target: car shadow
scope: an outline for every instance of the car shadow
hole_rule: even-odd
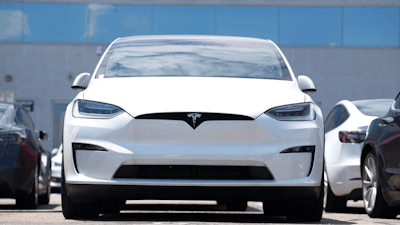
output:
[[[170,221],[179,222],[224,222],[247,223],[289,223],[285,216],[265,216],[262,210],[249,206],[246,212],[237,212],[227,211],[224,205],[191,205],[187,204],[183,205],[178,205],[148,204],[140,204],[136,205],[125,205],[120,214],[114,215],[102,215],[98,218],[92,221],[133,221],[172,222]],[[323,219],[317,224],[353,224],[355,223],[329,219]]]
[[[337,212],[331,212],[333,213],[337,213],[354,214],[366,214],[364,207],[347,207],[341,211]],[[324,213],[332,213],[330,212],[325,212],[324,210]]]
[[[16,206],[18,205],[12,204],[1,204],[0,206],[0,210],[30,210],[28,209],[22,209],[20,208]],[[38,207],[39,211],[41,209],[54,209],[60,205],[57,204],[50,204],[46,205],[39,205]]]

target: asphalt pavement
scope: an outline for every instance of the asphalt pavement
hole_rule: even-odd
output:
[[[62,216],[61,197],[59,194],[51,194],[50,205],[42,205],[36,210],[18,210],[15,205],[15,200],[9,199],[0,199],[0,224],[127,224],[152,224],[156,225],[169,224],[183,225],[196,224],[259,224],[263,223],[276,224],[292,224],[283,216],[263,216],[262,202],[249,202],[247,211],[243,212],[234,212],[226,211],[225,207],[216,205],[216,201],[132,201],[128,201],[126,206],[119,215],[102,215],[98,218],[90,221],[82,220],[67,220]],[[364,210],[362,201],[355,202],[349,201],[347,209],[344,213],[323,213],[323,219],[318,223],[325,224],[400,224],[400,215],[395,219],[370,219]]]

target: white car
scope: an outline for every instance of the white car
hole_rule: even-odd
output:
[[[62,155],[62,143],[59,148],[54,148],[52,152],[52,156],[51,163],[52,161],[51,179],[51,183],[50,183],[53,194],[55,192],[60,192],[61,184],[61,175]]]
[[[316,91],[314,84],[309,77],[301,76],[296,79],[284,55],[272,41],[252,38],[213,36],[140,36],[116,39],[107,49],[101,58],[92,76],[87,73],[80,74],[74,81],[72,89],[82,90],[66,108],[63,135],[63,170],[61,190],[63,213],[66,218],[95,218],[101,213],[119,213],[119,202],[130,199],[141,199],[214,200],[227,203],[227,210],[245,210],[249,201],[264,201],[264,213],[283,214],[290,220],[320,221],[322,215],[323,195],[323,155],[324,137],[322,112],[307,93]]]
[[[393,101],[392,99],[372,99],[370,100],[359,100],[353,101],[343,100],[337,103],[326,118],[325,123],[325,171],[324,175],[325,181],[325,196],[324,201],[325,211],[330,212],[338,212],[343,211],[346,207],[347,200],[362,200],[362,188],[360,168],[361,149],[366,136],[366,132],[371,121],[380,116],[386,115]]]

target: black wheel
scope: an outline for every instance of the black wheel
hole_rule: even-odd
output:
[[[325,171],[324,173],[324,207],[326,212],[343,212],[346,208],[347,201],[346,197],[340,197],[335,195],[332,191],[330,187],[329,182]]]
[[[237,200],[235,201],[229,201],[226,203],[226,207],[228,211],[246,211],[247,207],[247,201],[243,201]]]
[[[65,179],[63,166],[62,164],[61,192],[62,208],[63,214],[66,219],[93,219],[98,217],[99,215],[99,209],[98,204],[94,203],[74,203],[70,197],[67,194],[65,187]]]
[[[368,215],[372,218],[396,218],[398,213],[397,208],[391,207],[387,204],[383,196],[379,183],[379,169],[378,162],[375,156],[372,152],[369,152],[363,162],[361,167],[362,179],[362,186],[364,205],[366,211]]]
[[[16,204],[18,208],[27,209],[37,209],[38,205],[38,194],[39,176],[39,172],[38,165],[36,165],[34,174],[34,181],[32,189],[29,195],[27,196],[21,196],[17,198],[16,199]]]
[[[288,220],[295,221],[317,222],[321,220],[323,212],[323,204],[324,192],[323,177],[321,177],[321,181],[319,197],[317,198],[313,204],[290,204],[288,208],[289,209],[286,213],[286,217]]]
[[[51,188],[50,184],[51,178],[51,166],[50,168],[50,172],[46,173],[48,174],[47,181],[46,193],[44,195],[40,195],[38,200],[39,204],[43,204],[45,205],[49,204],[50,197],[51,193]]]
[[[102,214],[119,214],[120,212],[121,201],[108,199],[103,199],[101,203],[101,207],[100,212]]]

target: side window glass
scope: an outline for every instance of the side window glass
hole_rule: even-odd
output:
[[[349,114],[346,108],[344,107],[342,107],[341,114],[341,124],[347,120],[349,116]]]
[[[400,109],[400,95],[395,101],[394,105],[394,109]]]
[[[344,107],[340,105],[339,107],[338,105],[338,109],[335,113],[334,118],[335,128],[339,126],[344,122],[346,121],[349,116],[349,114],[345,108],[346,107]]]
[[[32,121],[31,120],[27,112],[23,109],[21,109],[22,118],[22,122],[25,126],[29,127],[32,131],[33,132],[35,132],[35,128]]]
[[[326,120],[325,121],[325,133],[329,132],[330,130],[334,129],[335,126],[334,119],[335,112],[338,110],[338,107],[335,107],[329,114]]]
[[[23,122],[21,108],[19,107],[17,107],[15,114],[15,123],[18,124],[22,124]]]

